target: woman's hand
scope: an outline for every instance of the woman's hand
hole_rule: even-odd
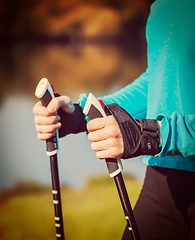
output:
[[[60,128],[61,126],[60,120],[60,116],[57,115],[57,111],[60,107],[65,111],[69,113],[73,112],[74,110],[74,106],[70,98],[66,96],[61,96],[59,97],[53,98],[49,104],[48,104],[47,108],[43,106],[42,106],[41,102],[37,102],[34,106],[33,108],[33,112],[35,115],[34,119],[35,125],[36,123],[35,128],[38,134],[37,135],[38,139],[42,140],[46,140],[53,136],[55,134],[56,130]]]
[[[87,128],[89,132],[88,137],[91,142],[92,142],[91,147],[93,150],[97,152],[96,155],[99,159],[112,158],[120,158],[123,154],[124,149],[122,136],[120,130],[116,121],[113,116],[107,116],[109,117],[93,119],[87,123]]]

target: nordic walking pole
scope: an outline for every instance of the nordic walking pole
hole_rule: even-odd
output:
[[[105,159],[110,176],[111,177],[113,177],[116,185],[119,196],[123,209],[125,216],[125,217],[129,231],[133,240],[141,240],[137,226],[133,212],[127,192],[126,188],[121,171],[122,171],[122,167],[121,160],[119,159],[114,159],[108,158],[110,159]],[[90,119],[105,117],[106,115],[103,109],[102,108],[103,102],[99,101],[90,93],[84,108],[83,113],[87,115]]]
[[[50,158],[51,175],[52,183],[53,202],[54,206],[55,219],[56,235],[56,239],[59,240],[64,240],[63,220],[61,202],[60,185],[58,169],[57,150],[58,152],[58,131],[56,131],[56,134],[52,137],[46,141],[47,154]],[[44,79],[41,79],[37,86],[35,93],[36,97],[38,97],[40,100],[43,106],[47,107],[47,106],[54,96],[53,90],[52,89],[47,79],[43,78]]]

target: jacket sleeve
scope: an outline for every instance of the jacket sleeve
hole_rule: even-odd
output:
[[[175,156],[176,155],[184,157],[188,157],[194,155],[195,155],[195,114],[188,115],[184,116],[179,112],[175,112],[169,117],[170,116],[161,115],[157,116],[157,120],[158,120],[162,121],[160,133],[161,133],[162,149],[161,151],[156,157]]]
[[[110,94],[101,98],[106,105],[108,104],[115,103],[126,110],[133,118],[139,119],[146,118],[147,101],[148,83],[148,76],[147,69],[140,77],[135,80],[130,84],[116,92],[112,94]],[[81,107],[83,110],[86,101],[87,99],[87,95],[85,94],[81,94],[79,98],[78,103]],[[86,120],[89,121],[89,120],[86,116]]]

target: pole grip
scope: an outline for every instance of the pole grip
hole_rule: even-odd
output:
[[[36,89],[35,92],[36,97],[40,99],[41,102],[44,107],[47,107],[50,101],[54,98],[54,94],[51,86],[47,78],[42,78],[38,84]],[[46,152],[48,156],[52,156],[56,154],[59,148],[58,141],[58,130],[57,130],[55,135],[50,138],[51,139],[46,140]]]
[[[90,93],[86,102],[85,106],[83,110],[83,113],[88,116],[91,120],[97,118],[105,117],[107,116],[102,107],[102,102],[100,103],[95,97],[92,93]],[[116,159],[108,158],[109,159],[105,159],[109,174],[110,174],[110,177],[114,177],[119,174],[122,170],[122,164],[120,159]]]

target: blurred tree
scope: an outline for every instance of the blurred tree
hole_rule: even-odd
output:
[[[107,13],[100,24],[103,24],[109,16],[108,14],[108,8],[113,14],[113,19],[120,17],[120,20],[114,20],[122,23],[123,27],[127,27],[126,22],[132,21],[137,18],[143,19],[146,21],[149,11],[149,7],[153,1],[149,0],[104,0],[73,0],[69,1],[59,0],[56,1],[52,0],[31,0],[27,1],[23,0],[1,0],[0,11],[0,34],[1,38],[5,38],[6,40],[15,40],[16,37],[25,40],[25,37],[30,36],[29,38],[33,38],[33,36],[40,35],[50,34],[49,23],[55,21],[56,26],[64,24],[63,33],[64,35],[64,29],[70,29],[70,27],[77,32],[79,27],[83,24],[85,24],[84,18],[77,18],[78,14],[85,14],[85,8],[80,6],[88,6],[88,10],[91,14],[91,18],[89,18],[89,13],[85,16],[89,21],[93,21],[106,11]],[[70,21],[70,18],[66,17],[71,15],[74,20]],[[116,29],[118,26],[116,23]],[[92,16],[95,13],[93,17]]]
[[[0,0],[0,63],[1,87],[0,93],[2,96],[7,88],[10,92],[10,87],[19,89],[18,82],[20,82],[20,87],[25,89],[26,92],[31,91],[35,84],[35,79],[39,78],[38,71],[40,75],[45,74],[44,69],[47,73],[52,71],[51,77],[55,75],[55,80],[64,83],[64,78],[70,79],[70,76],[65,75],[69,73],[64,67],[66,62],[66,67],[72,64],[74,67],[72,71],[75,81],[75,86],[86,85],[92,88],[91,84],[97,89],[101,82],[100,88],[106,88],[108,84],[119,76],[118,69],[122,63],[121,57],[113,50],[108,47],[117,43],[124,58],[132,58],[127,60],[128,64],[128,76],[125,81],[130,81],[136,76],[138,71],[133,69],[144,68],[146,54],[145,27],[146,22],[152,0],[27,0]],[[62,55],[62,50],[55,49],[48,45],[47,54],[45,49],[47,43],[60,43],[61,47],[65,49],[67,42],[76,41],[77,44],[67,52]],[[86,55],[89,62],[85,66],[92,65],[91,69],[87,68],[83,72],[75,71],[75,66],[79,67],[84,61]],[[93,42],[93,46],[83,47],[81,51],[81,43]],[[44,52],[47,59],[47,64],[44,59],[39,61]],[[73,58],[73,48],[77,56]],[[105,64],[102,59],[107,59],[107,63]],[[100,49],[98,54],[94,49]],[[77,72],[80,78],[73,74]],[[36,48],[42,53],[38,54]],[[84,57],[79,59],[78,55]],[[68,59],[63,58],[68,55]],[[106,47],[102,46],[106,43]],[[132,64],[133,60],[136,64]],[[131,74],[131,79],[128,78]],[[74,85],[72,80],[71,84]],[[71,61],[72,57],[74,61]]]

